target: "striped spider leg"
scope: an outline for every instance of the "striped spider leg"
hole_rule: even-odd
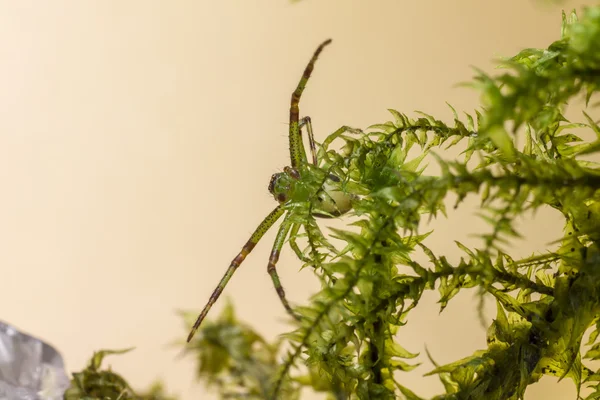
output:
[[[297,86],[291,97],[289,128],[289,145],[291,165],[284,168],[283,172],[274,174],[271,178],[268,189],[279,203],[256,229],[240,252],[232,261],[221,280],[198,317],[186,341],[190,342],[204,319],[237,269],[265,234],[282,216],[286,214],[278,230],[268,261],[267,269],[277,293],[283,305],[289,314],[298,319],[287,300],[277,272],[276,267],[283,246],[291,231],[294,238],[301,225],[292,219],[293,211],[285,208],[287,203],[311,202],[312,197],[303,189],[302,178],[309,174],[307,155],[303,143],[301,129],[306,126],[312,158],[312,164],[316,167],[318,163],[316,149],[310,117],[299,118],[299,103],[302,94],[313,70],[315,62],[325,46],[332,42],[329,38],[318,47],[307,65]],[[350,209],[349,201],[337,201],[329,196],[321,195],[317,204],[312,205],[315,210],[320,210],[327,214],[341,215]],[[295,252],[297,247],[294,240],[292,244]],[[323,201],[326,196],[329,201]],[[325,186],[322,192],[326,192]]]

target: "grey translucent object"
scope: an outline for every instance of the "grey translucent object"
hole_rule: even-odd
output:
[[[69,379],[66,374],[62,357],[52,346],[36,338],[19,331],[14,327],[0,321],[0,400],[57,400],[62,399],[65,391],[69,385]]]

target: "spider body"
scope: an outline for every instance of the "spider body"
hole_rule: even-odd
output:
[[[312,216],[327,218],[339,216],[350,211],[353,196],[344,192],[339,178],[319,167],[310,117],[299,118],[299,101],[319,55],[325,46],[331,43],[330,39],[323,42],[314,53],[291,97],[289,132],[289,145],[291,166],[284,167],[284,171],[273,175],[269,183],[268,190],[279,204],[271,212],[258,226],[240,252],[233,260],[196,321],[186,341],[191,340],[212,306],[217,300],[234,273],[248,255],[268,230],[285,214],[283,221],[280,226],[267,263],[267,270],[272,279],[276,291],[283,305],[289,314],[298,319],[285,297],[285,292],[281,284],[276,268],[280,253],[287,238],[290,237],[290,245],[298,252],[294,237],[302,225],[298,214],[307,210]],[[306,127],[312,158],[312,164],[308,161],[301,133],[302,127]]]
[[[352,196],[339,189],[340,178],[330,173],[327,179],[315,192],[315,188],[310,184],[311,180],[307,182],[302,182],[302,174],[296,170],[287,166],[283,172],[272,175],[268,188],[269,191],[280,204],[284,204],[291,201],[295,203],[310,202],[311,204],[312,215],[322,218],[328,218],[340,216],[349,211],[351,207]]]

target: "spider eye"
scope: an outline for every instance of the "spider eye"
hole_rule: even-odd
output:
[[[277,174],[273,174],[270,180],[268,187],[268,191],[272,194],[274,193],[275,183],[277,178]]]
[[[279,193],[277,196],[277,200],[281,203],[285,203],[287,200],[287,196],[283,193]]]

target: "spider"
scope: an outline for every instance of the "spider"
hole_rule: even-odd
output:
[[[300,320],[287,300],[276,269],[277,262],[286,239],[295,235],[303,223],[293,218],[297,213],[295,204],[309,205],[311,215],[323,218],[340,216],[351,209],[352,196],[336,189],[341,179],[332,174],[326,174],[322,183],[317,190],[310,190],[314,176],[313,172],[319,165],[310,116],[299,119],[299,101],[313,70],[315,62],[325,46],[331,43],[330,38],[319,45],[306,67],[296,88],[292,94],[289,118],[289,148],[291,165],[284,168],[283,172],[273,174],[268,185],[268,190],[279,204],[261,222],[238,254],[232,261],[218,285],[214,290],[207,303],[199,315],[186,341],[191,341],[206,316],[221,294],[235,272],[269,229],[285,214],[276,236],[267,265],[267,269],[277,293],[286,311],[295,319]],[[306,127],[312,159],[312,166],[308,161],[301,130]]]

